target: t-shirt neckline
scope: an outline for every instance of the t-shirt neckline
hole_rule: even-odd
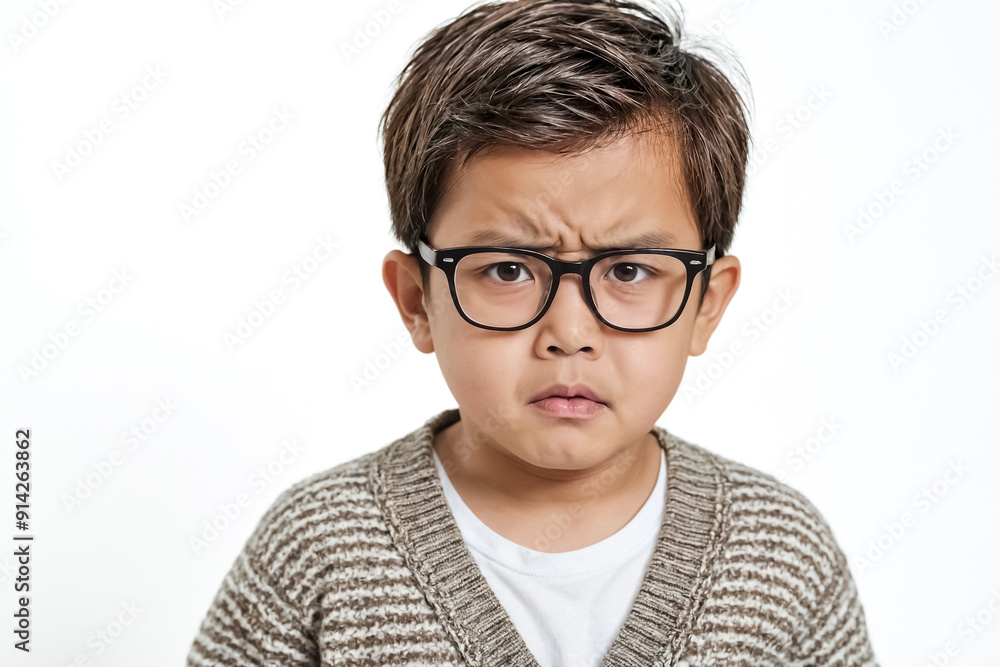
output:
[[[447,501],[468,546],[495,563],[520,574],[542,577],[574,576],[615,567],[654,541],[662,521],[666,483],[666,454],[661,448],[657,480],[652,491],[637,513],[621,528],[613,534],[593,544],[571,551],[551,553],[529,548],[506,538],[489,527],[467,506],[455,489],[436,452],[431,448],[434,464]],[[586,505],[582,504],[581,511],[585,511]]]
[[[372,459],[368,474],[370,490],[392,540],[427,600],[454,641],[464,660],[470,665],[515,664],[530,667],[540,667],[478,567],[463,538],[446,499],[432,456],[434,434],[459,420],[459,411],[451,408],[431,418],[423,426],[379,451]],[[641,664],[671,664],[676,653],[682,651],[695,613],[705,598],[710,567],[721,551],[731,497],[724,473],[712,454],[656,428],[652,431],[666,454],[666,487],[663,517],[653,554],[634,602],[600,667]]]

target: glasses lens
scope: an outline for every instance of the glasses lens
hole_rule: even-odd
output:
[[[548,296],[553,279],[547,264],[536,258],[519,253],[488,252],[468,255],[459,260],[455,270],[455,287],[461,310],[471,319],[483,325],[502,328],[522,326],[532,320],[541,310]]]
[[[613,325],[625,328],[640,329],[660,326],[673,319],[681,309],[687,285],[687,266],[682,260],[666,255],[647,253],[634,253],[607,257],[594,266],[591,275],[591,288],[598,310],[603,318]]]

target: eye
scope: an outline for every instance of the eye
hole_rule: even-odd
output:
[[[641,281],[652,276],[648,268],[640,264],[628,262],[621,262],[613,265],[605,275],[605,279],[617,282],[629,283]]]
[[[525,265],[517,262],[500,262],[488,266],[485,271],[485,275],[499,282],[525,282],[534,278]]]

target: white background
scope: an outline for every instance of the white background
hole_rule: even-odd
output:
[[[418,39],[467,7],[466,1],[401,0],[399,10],[349,62],[342,50],[387,2],[338,3],[249,0],[222,14],[211,0],[147,3],[106,0],[67,3],[48,19],[35,1],[7,0],[0,15],[0,435],[0,541],[0,663],[17,664],[180,665],[215,592],[256,522],[278,493],[300,478],[386,445],[453,404],[433,357],[393,344],[404,330],[380,278],[380,260],[392,247],[376,125],[397,75]],[[983,0],[689,1],[686,6],[690,31],[723,39],[737,51],[753,85],[757,154],[732,252],[743,261],[743,282],[706,355],[690,360],[682,389],[659,424],[718,453],[786,478],[821,509],[852,562],[876,653],[884,665],[925,665],[937,653],[938,664],[985,665],[1000,648],[1000,595],[996,426],[1000,278],[987,268],[1000,254],[997,208],[1000,5]],[[32,654],[13,651],[14,432],[27,426],[32,432]],[[276,288],[286,297],[246,341],[230,349],[224,339]],[[180,213],[231,159],[241,171],[190,221]],[[249,501],[225,529],[195,552],[190,539],[242,495]],[[242,143],[268,126],[277,108],[295,116],[252,160]],[[82,143],[86,156],[69,172],[53,167]],[[338,246],[330,260],[312,262],[320,237]],[[296,266],[315,269],[297,288],[282,278]],[[110,645],[98,638],[120,619],[131,622]],[[85,144],[105,118],[112,128],[91,151]],[[877,213],[852,235],[861,208]],[[131,428],[146,429],[143,442],[122,440]],[[978,614],[985,625],[973,632],[965,620]],[[737,341],[743,351],[729,360],[724,353]],[[122,94],[135,106],[123,118]],[[357,384],[368,363],[370,384]]]

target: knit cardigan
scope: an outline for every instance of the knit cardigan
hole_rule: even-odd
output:
[[[264,516],[221,584],[188,654],[187,666],[344,665],[539,666],[469,553],[447,503],[432,457],[433,434],[460,419],[458,410],[447,410],[388,446],[302,480],[280,495]],[[824,518],[803,495],[773,477],[683,441],[657,426],[653,431],[668,460],[664,514],[651,561],[632,606],[600,667],[648,666],[697,667],[878,667],[868,637],[864,612],[845,558]]]

